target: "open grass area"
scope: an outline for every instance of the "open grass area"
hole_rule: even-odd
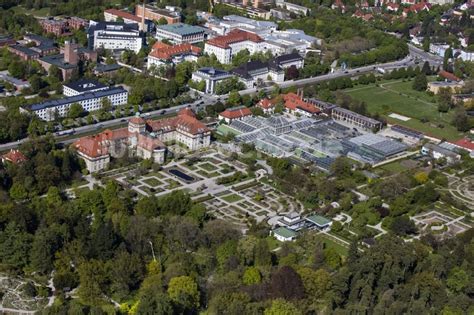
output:
[[[36,16],[41,17],[45,17],[50,15],[49,12],[49,8],[42,8],[38,10],[32,9],[27,9],[22,6],[16,6],[12,9],[17,13],[21,13],[23,14]]]
[[[357,86],[351,89],[344,90],[346,93],[356,99],[366,102],[368,112],[372,114],[377,113],[387,119],[389,123],[397,124],[418,130],[432,136],[439,138],[445,138],[449,140],[459,139],[463,134],[458,132],[454,127],[450,125],[453,116],[453,112],[444,113],[440,114],[437,109],[436,97],[429,95],[425,92],[416,91],[412,89],[412,81],[391,81],[383,81],[378,83],[365,86]],[[412,118],[411,120],[405,121],[389,117],[390,113],[395,113]],[[420,119],[429,119],[428,123],[422,123]],[[439,125],[445,126],[441,129]]]
[[[324,243],[326,248],[333,248],[339,255],[343,256],[347,256],[348,254],[348,248],[338,243],[332,239],[330,237],[323,234],[320,234],[321,237],[323,242]]]
[[[142,181],[152,187],[156,187],[162,184],[159,180],[153,177],[145,179]]]
[[[380,167],[382,169],[387,171],[391,173],[399,173],[403,172],[407,170],[407,168],[403,166],[400,162],[401,161],[394,161],[394,162],[386,164]]]
[[[230,203],[233,203],[239,201],[243,199],[242,197],[236,194],[232,194],[222,197],[222,199]]]

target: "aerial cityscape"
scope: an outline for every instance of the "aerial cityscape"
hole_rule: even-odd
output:
[[[142,0],[58,1],[4,0],[0,4],[0,314],[174,314],[283,315],[324,314],[474,314],[474,0],[466,0]]]

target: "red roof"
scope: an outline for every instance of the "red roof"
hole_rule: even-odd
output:
[[[135,21],[139,23],[141,22],[141,18],[128,12],[123,11],[115,9],[108,9],[104,11],[104,13],[108,13],[116,16],[121,18]]]
[[[399,9],[399,4],[390,2],[391,3],[389,3],[386,5],[387,9],[395,10],[395,11]]]
[[[219,114],[221,116],[228,119],[236,119],[252,115],[252,113],[249,108],[242,106],[240,107],[239,107],[227,109]]]
[[[305,102],[301,97],[294,93],[290,93],[282,95],[282,97],[285,102],[285,107],[292,111],[297,110],[295,109],[300,109],[313,114],[317,114],[321,111],[313,104]]]
[[[188,53],[201,54],[201,48],[192,45],[188,43],[181,44],[173,46],[171,46],[161,43],[158,46],[156,42],[149,55],[150,56],[160,59],[167,60],[171,59],[174,56],[179,55],[184,53]]]
[[[444,78],[450,81],[456,81],[458,82],[462,80],[456,76],[452,73],[448,72],[444,70],[441,70],[438,74],[439,76]]]
[[[142,117],[136,116],[132,118],[128,121],[131,123],[137,125],[145,124],[145,120]]]
[[[261,37],[256,34],[245,31],[239,29],[235,29],[230,32],[226,35],[213,38],[208,41],[207,44],[218,47],[223,48],[229,48],[229,45],[235,43],[246,41],[251,41],[257,43],[264,41]]]
[[[269,98],[265,98],[261,100],[260,100],[257,105],[258,106],[264,109],[269,109],[275,106],[275,105],[273,101],[268,99]]]
[[[453,143],[454,144],[469,151],[474,151],[474,142],[467,138],[463,138]]]
[[[18,164],[27,160],[26,156],[19,151],[19,150],[12,149],[7,153],[2,156],[2,158],[3,160],[8,161],[14,164]]]
[[[178,114],[178,116],[172,118],[153,121],[146,121],[150,129],[155,132],[160,131],[166,132],[176,130],[188,133],[195,135],[208,132],[209,130],[205,124],[200,121],[190,114],[190,109],[185,111],[181,110]]]
[[[139,134],[138,137],[138,141],[137,146],[142,148],[148,151],[152,151],[156,149],[161,149],[166,147],[163,143],[163,142],[156,138],[151,137],[143,134]]]
[[[178,116],[180,115],[184,115],[189,116],[195,118],[196,118],[196,114],[195,113],[191,108],[187,107],[182,109],[178,112]]]

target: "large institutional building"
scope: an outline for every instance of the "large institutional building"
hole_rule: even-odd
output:
[[[55,100],[51,100],[26,106],[25,110],[37,115],[41,119],[47,121],[51,121],[55,119],[55,117],[62,117],[67,116],[69,110],[72,104],[77,103],[81,105],[85,111],[93,111],[101,109],[102,105],[103,99],[108,99],[113,107],[127,104],[128,100],[128,92],[121,87],[109,87],[104,89],[100,89],[92,91],[84,91],[88,88],[80,87],[74,87],[68,93],[80,93],[75,95]]]
[[[209,40],[205,45],[204,52],[210,55],[215,55],[218,61],[224,64],[228,64],[231,63],[233,57],[239,52],[246,49],[252,54],[264,51],[264,40],[259,36],[249,32],[236,29],[226,35],[217,37]]]
[[[176,117],[154,121],[150,120],[146,121],[140,117],[135,117],[129,120],[128,128],[124,128],[113,130],[108,130],[93,136],[87,136],[79,139],[73,145],[76,149],[78,154],[85,162],[89,172],[96,172],[107,168],[110,162],[110,157],[120,157],[127,153],[145,159],[151,159],[156,163],[162,164],[165,160],[166,150],[165,142],[175,141],[184,145],[191,150],[197,150],[206,147],[210,145],[210,130],[202,123],[197,119],[194,113],[191,109],[182,109]]]
[[[113,22],[92,22],[88,31],[88,41],[89,49],[93,49],[96,50],[100,48],[115,50],[130,50],[138,53],[143,45],[143,37],[139,29],[139,24],[132,24]]]

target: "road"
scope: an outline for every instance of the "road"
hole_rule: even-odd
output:
[[[437,64],[441,58],[425,52],[422,50],[411,45],[409,45],[410,54],[402,60],[395,61],[382,64],[378,64],[351,69],[344,71],[340,70],[335,72],[319,76],[297,80],[286,81],[278,84],[279,87],[284,88],[295,86],[302,86],[342,77],[350,77],[362,74],[376,71],[376,69],[381,69],[388,70],[396,68],[406,67],[415,65],[413,58],[424,58],[429,61],[433,61],[433,65]],[[171,108],[155,110],[146,114],[146,118],[159,118],[165,115],[174,114],[178,112],[181,108],[189,107],[195,110],[213,104],[218,100],[225,100],[227,95],[218,96],[202,95],[201,99],[197,100],[192,103],[175,106]],[[129,116],[80,127],[76,128],[73,138],[77,138],[82,135],[90,133],[95,130],[97,131],[125,124],[127,120],[134,116]],[[27,138],[21,140],[4,144],[0,144],[0,151],[3,151],[16,148],[21,144],[29,139]],[[60,136],[54,135],[58,143],[63,144],[71,144],[74,140],[69,136]],[[251,94],[255,93],[260,89],[252,88],[239,91],[241,95]],[[274,87],[270,86],[259,90],[271,91]]]

